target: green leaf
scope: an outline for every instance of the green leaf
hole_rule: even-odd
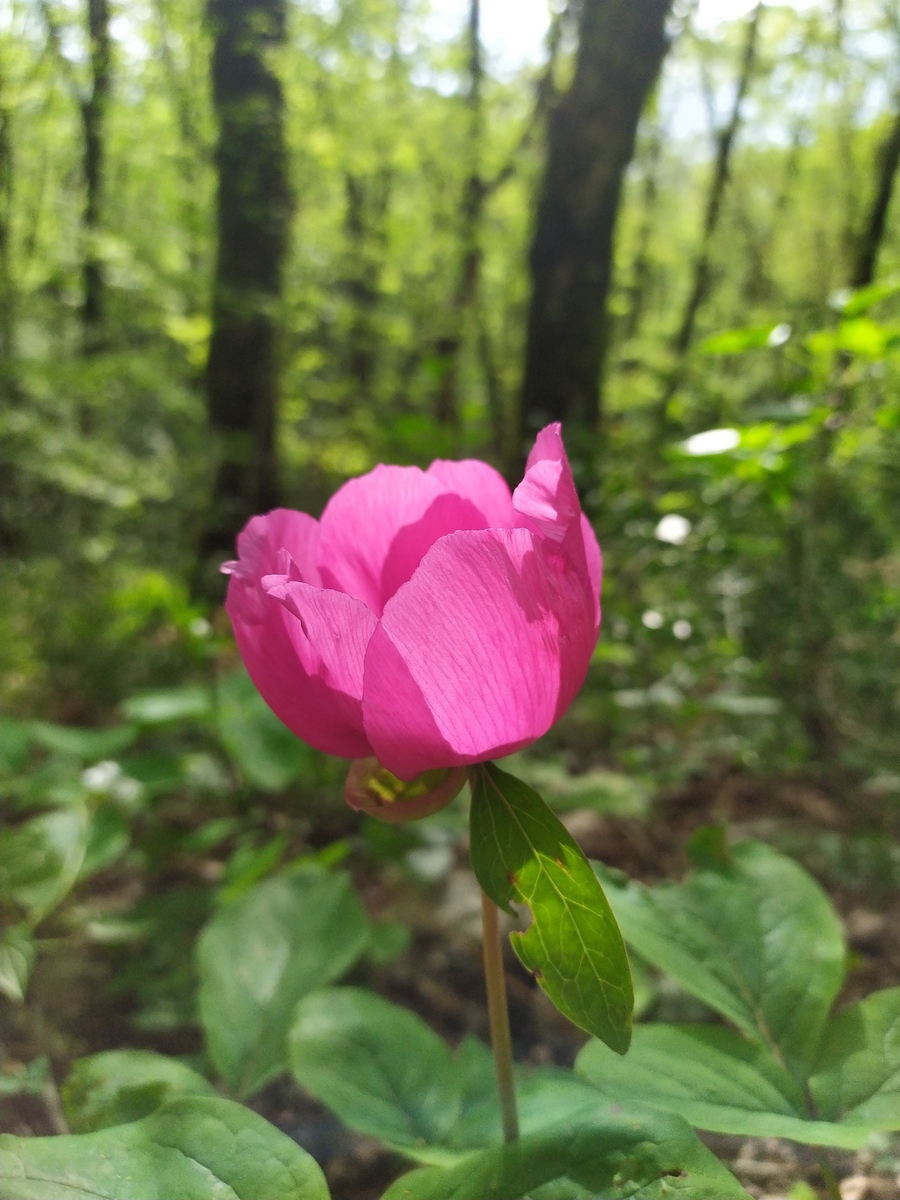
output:
[[[767,1047],[801,1079],[817,1050],[824,1023],[843,979],[845,951],[841,925],[825,894],[800,866],[761,843],[748,841],[733,847],[722,864],[704,863],[681,885],[666,884],[650,889],[636,884],[609,889],[610,900],[628,942],[649,962],[673,976],[685,989]]]
[[[80,879],[87,878],[110,865],[123,855],[128,848],[131,836],[129,823],[124,814],[109,806],[105,806],[92,812],[88,820],[85,851],[78,875]]]
[[[5,1200],[296,1200],[328,1200],[328,1188],[315,1161],[293,1141],[256,1114],[238,1104],[218,1098],[190,1098],[169,1102],[146,1119],[88,1134],[33,1138],[0,1135],[0,1195]]]
[[[765,1049],[724,1027],[649,1024],[636,1026],[632,1047],[624,1059],[617,1057],[598,1041],[590,1042],[578,1055],[577,1070],[608,1098],[629,1105],[659,1109],[682,1117],[696,1127],[723,1133],[757,1137],[781,1137],[811,1144],[858,1148],[866,1141],[866,1131],[808,1118],[803,1091]]]
[[[12,828],[0,830],[0,894],[25,910],[33,927],[56,906],[76,882],[83,863],[88,841],[88,813],[81,807],[42,814]]]
[[[27,928],[20,925],[12,925],[4,929],[0,938],[0,993],[15,1002],[23,1003],[29,978],[36,954],[35,942]]]
[[[145,692],[127,699],[122,705],[122,711],[127,719],[141,725],[154,726],[189,720],[205,720],[212,716],[214,707],[212,694],[209,688],[196,685]]]
[[[201,933],[198,944],[200,1014],[212,1060],[231,1090],[246,1098],[286,1067],[285,1041],[294,1008],[303,995],[336,979],[360,957],[368,944],[369,928],[365,913],[348,877],[342,873],[329,873],[319,868],[305,868],[267,879],[218,911]]]
[[[294,1077],[308,1091],[335,1112],[349,1126],[378,1139],[390,1148],[417,1156],[444,1143],[461,1114],[464,1076],[446,1044],[420,1017],[372,993],[351,987],[316,991],[305,997],[297,1006],[288,1041],[289,1060]],[[442,1161],[446,1156],[427,1155],[426,1161]],[[488,1082],[496,1104],[492,1074]]]
[[[277,792],[310,770],[312,750],[284,726],[262,699],[246,672],[241,670],[220,680],[217,690],[217,717],[219,734],[223,745],[250,783],[265,790]]]
[[[630,1041],[633,995],[631,976],[622,937],[602,889],[578,845],[534,790],[490,763],[475,769],[472,776],[471,853],[473,869],[484,892],[507,912],[512,904],[528,904],[533,919],[528,931],[510,935],[517,955],[560,1011],[578,1026],[601,1038],[617,1052],[624,1053]]]
[[[900,1129],[900,986],[876,992],[861,1001],[844,1009],[831,1019],[826,1027],[819,1055],[810,1084],[810,1090],[820,1115],[851,1125],[874,1131],[891,1131]]]
[[[61,1090],[61,1099],[72,1133],[86,1133],[144,1118],[169,1101],[188,1095],[215,1095],[213,1087],[203,1076],[176,1060],[150,1051],[140,1050],[119,1050],[103,1052],[77,1060]]]
[[[115,757],[135,741],[138,730],[132,725],[122,725],[101,729],[54,725],[48,722],[35,721],[31,725],[31,733],[34,741],[52,751],[73,756],[89,763]]]
[[[16,775],[24,769],[28,762],[32,741],[33,722],[4,717],[0,717],[0,773]]]
[[[747,1196],[736,1180],[682,1121],[671,1117],[630,1116],[608,1110],[589,1124],[575,1125],[555,1133],[524,1137],[514,1143],[481,1151],[450,1168],[433,1167],[416,1170],[400,1178],[385,1192],[383,1200],[518,1200],[547,1184],[557,1185],[541,1195],[552,1197],[580,1195],[602,1196],[604,1200],[669,1200],[680,1195],[690,1200],[735,1200]]]

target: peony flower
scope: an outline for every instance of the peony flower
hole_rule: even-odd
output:
[[[596,539],[580,507],[558,424],[539,433],[522,481],[512,494],[497,471],[481,461],[434,461],[428,469],[382,465],[339,488],[317,521],[305,513],[281,509],[251,519],[238,538],[239,560],[222,566],[230,578],[226,603],[242,658],[258,690],[277,716],[298,736],[321,751],[355,759],[371,756],[402,781],[428,770],[463,766],[512,753],[535,741],[565,712],[583,683],[599,629],[601,558]]]

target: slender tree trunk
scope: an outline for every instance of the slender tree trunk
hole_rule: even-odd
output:
[[[900,161],[900,96],[898,96],[897,110],[887,135],[879,151],[875,194],[858,243],[856,259],[851,275],[851,287],[858,288],[867,286],[874,281],[878,255],[885,235],[887,217]]]
[[[347,244],[347,265],[344,287],[352,306],[352,317],[346,343],[346,368],[353,385],[352,403],[368,404],[372,401],[379,346],[377,312],[381,295],[381,275],[387,239],[385,225],[393,180],[391,168],[386,166],[369,175],[346,174],[345,182],[346,204],[344,227]]]
[[[483,67],[480,34],[480,0],[470,0],[467,28],[468,68],[468,86],[466,98],[468,121],[467,151],[468,155],[468,173],[464,184],[461,204],[460,237],[461,252],[458,276],[449,314],[449,328],[441,346],[444,364],[435,401],[435,418],[454,435],[458,432],[460,412],[459,375],[467,321],[477,302],[481,266],[483,254],[481,237],[484,207],[487,191],[481,167],[484,120],[482,93]]]
[[[599,383],[604,342],[605,307],[611,275],[614,229],[624,173],[633,153],[637,126],[647,94],[655,81],[668,45],[664,28],[670,0],[583,0],[579,24],[579,45],[572,84],[549,117],[547,160],[530,254],[532,284],[520,410],[519,439],[523,447],[542,423],[553,418],[569,422],[569,438],[579,452],[592,451],[599,425]]]
[[[104,274],[98,239],[102,226],[103,184],[106,132],[106,120],[110,94],[111,68],[110,10],[108,0],[88,0],[87,9],[89,43],[90,89],[81,106],[84,140],[84,169],[85,185],[84,230],[87,243],[83,267],[83,299],[81,311],[85,349],[91,351],[99,346],[104,312]]]
[[[14,318],[15,306],[11,259],[12,182],[13,178],[12,160],[11,113],[5,97],[5,79],[0,74],[0,401],[7,396],[14,377],[13,365],[15,356],[14,338],[15,334]]]
[[[642,181],[640,202],[641,220],[628,290],[628,308],[623,318],[620,337],[625,341],[634,338],[639,332],[650,288],[652,272],[651,246],[656,225],[659,195],[659,174],[662,156],[663,134],[661,126],[657,123],[653,127],[647,150],[644,176]]]
[[[216,148],[218,245],[213,288],[212,329],[206,375],[209,420],[219,458],[209,517],[201,547],[206,554],[230,551],[236,534],[251,514],[275,506],[278,496],[276,433],[279,375],[279,311],[292,205],[283,123],[283,92],[268,56],[286,40],[286,0],[208,0],[207,13],[214,37],[212,69],[214,105],[219,124]]]

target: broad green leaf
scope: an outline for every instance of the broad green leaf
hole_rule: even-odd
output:
[[[142,1120],[86,1134],[33,1138],[0,1135],[0,1196],[5,1200],[328,1200],[328,1188],[315,1161],[293,1141],[248,1108],[223,1099],[193,1097],[170,1102]]]
[[[766,1050],[724,1026],[636,1025],[631,1049],[625,1059],[615,1056],[600,1041],[592,1041],[578,1055],[577,1070],[608,1098],[629,1105],[659,1109],[681,1116],[699,1129],[757,1137],[782,1137],[812,1144],[857,1148],[866,1141],[866,1131],[808,1118],[802,1090]]]
[[[680,885],[666,884],[650,889],[636,884],[609,889],[610,900],[627,940],[642,957],[672,976],[686,989],[763,1044],[800,1079],[816,1053],[823,1026],[843,979],[845,950],[841,925],[825,894],[799,865],[763,844],[748,840],[723,853],[721,862],[706,861]]]
[[[492,1053],[475,1038],[464,1038],[455,1054],[419,1016],[369,992],[348,988],[315,991],[298,1004],[288,1044],[291,1067],[298,1082],[350,1126],[419,1161],[448,1166],[468,1153],[502,1139]],[[566,1070],[519,1071],[517,1082],[520,1126],[524,1135],[569,1123],[608,1104],[604,1096]]]
[[[122,711],[127,719],[141,725],[153,726],[188,720],[205,720],[211,716],[214,709],[213,696],[210,689],[195,684],[181,687],[147,692],[131,697],[122,703]]]
[[[50,750],[75,757],[87,762],[94,762],[115,757],[134,742],[138,732],[134,725],[125,724],[102,729],[55,725],[48,722],[36,721],[31,724],[31,733],[34,741]]]
[[[27,911],[32,927],[56,906],[76,882],[83,863],[88,841],[88,813],[81,807],[51,812],[35,817],[16,827],[0,830],[0,894]]]
[[[13,925],[5,928],[0,937],[0,993],[15,1002],[23,1003],[36,952],[35,942],[27,928],[20,925]]]
[[[747,1195],[738,1183],[682,1120],[665,1116],[631,1116],[610,1111],[612,1107],[590,1124],[576,1124],[554,1133],[524,1137],[514,1143],[479,1151],[451,1168],[427,1167],[402,1176],[386,1191],[383,1200],[517,1200],[551,1184],[557,1185],[539,1194],[548,1198],[586,1195],[611,1200],[671,1200],[680,1195],[687,1200],[736,1200]]]
[[[269,878],[218,911],[199,936],[198,949],[200,1014],[212,1061],[233,1092],[245,1098],[286,1067],[285,1041],[295,1004],[310,991],[334,981],[358,959],[368,944],[369,926],[361,904],[346,874],[306,868]]]
[[[91,812],[88,820],[86,845],[83,859],[78,874],[79,879],[87,878],[110,865],[123,855],[129,846],[131,837],[129,822],[124,814],[108,805]]]
[[[28,761],[32,740],[33,722],[18,720],[6,717],[0,717],[0,774],[17,774],[24,769]]]
[[[810,1090],[820,1115],[871,1130],[900,1130],[900,986],[876,992],[861,1001],[844,1009],[831,1019],[826,1027],[819,1055],[810,1084]]]
[[[900,292],[900,277],[895,276],[879,282],[836,297],[839,302],[834,305],[842,312],[845,317],[856,317],[864,314],[872,307],[883,300]]]
[[[220,681],[217,688],[217,723],[222,743],[249,782],[267,791],[279,791],[309,770],[312,752],[309,747],[288,730],[264,702],[246,672],[242,670],[230,675]]]
[[[471,859],[478,882],[490,898],[507,912],[512,904],[526,904],[533,918],[529,930],[510,935],[517,955],[560,1011],[578,1026],[599,1037],[621,1054],[627,1049],[630,1039],[633,998],[631,975],[622,938],[603,890],[577,844],[534,790],[490,763],[473,771],[471,817]]]
[[[61,1098],[68,1123],[73,1133],[85,1133],[141,1119],[156,1111],[163,1103],[188,1095],[215,1095],[213,1087],[203,1076],[176,1060],[154,1052],[142,1050],[117,1050],[99,1053],[76,1061],[61,1090]]]
[[[370,992],[348,987],[313,992],[298,1003],[288,1038],[289,1061],[294,1076],[303,1087],[338,1115],[348,1126],[377,1138],[392,1149],[415,1155],[444,1143],[462,1111],[463,1073],[444,1041],[418,1016]],[[495,1099],[492,1076],[489,1081]]]

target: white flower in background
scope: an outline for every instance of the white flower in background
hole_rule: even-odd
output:
[[[650,629],[658,629],[662,627],[664,620],[662,614],[655,610],[649,610],[643,613],[641,620],[644,626]]]
[[[740,434],[738,430],[731,428],[718,428],[696,434],[686,440],[682,445],[682,449],[689,454],[697,456],[719,454],[736,448],[740,442]]]
[[[672,630],[674,636],[680,640],[685,640],[690,637],[692,630],[692,626],[690,622],[685,619],[679,619],[673,623]]]
[[[681,545],[687,538],[691,530],[691,523],[683,515],[672,513],[664,516],[656,526],[655,535],[657,539],[675,545]]]
[[[774,348],[784,345],[790,338],[792,331],[791,325],[786,323],[779,323],[772,329],[767,338],[767,345]]]
[[[111,760],[104,760],[84,770],[82,777],[82,782],[87,791],[94,793],[107,793],[122,776],[121,766],[116,762]]]

